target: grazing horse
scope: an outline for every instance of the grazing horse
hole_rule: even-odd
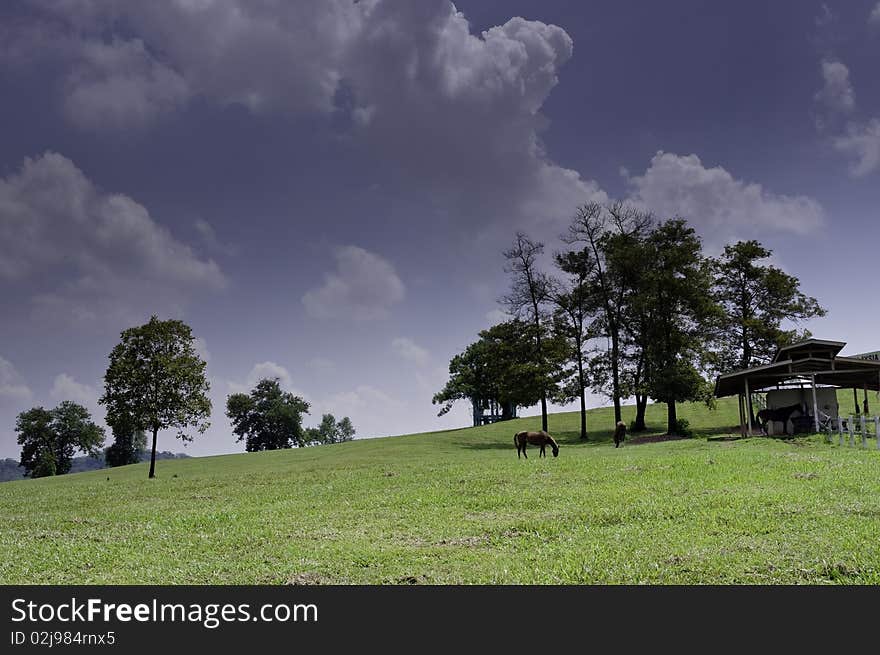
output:
[[[548,443],[551,447],[554,458],[558,456],[559,446],[552,436],[543,431],[523,431],[519,432],[514,435],[514,442],[517,448],[518,458],[520,458],[520,453],[527,458],[526,449],[527,444],[540,446],[540,451],[539,456],[546,456],[545,448]]]
[[[627,427],[624,421],[617,422],[613,438],[614,438],[615,448],[619,447],[620,443],[624,441],[626,434]]]
[[[757,423],[760,423],[762,431],[765,435],[768,434],[767,429],[767,423],[770,421],[778,421],[783,423],[783,434],[788,434],[787,429],[787,423],[789,419],[794,412],[804,413],[800,404],[788,406],[773,409],[761,409],[756,416]]]

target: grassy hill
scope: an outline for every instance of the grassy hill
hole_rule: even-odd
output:
[[[578,413],[551,415],[549,428],[561,444],[560,457],[517,459],[512,437],[516,430],[539,427],[540,418],[526,418],[484,427],[353,442],[305,449],[163,461],[157,467],[158,479],[148,481],[146,464],[0,485],[0,583],[132,584],[225,583],[243,584],[574,583],[880,583],[880,551],[876,538],[876,521],[880,513],[880,454],[871,438],[868,450],[823,443],[823,438],[716,440],[706,436],[735,432],[736,401],[724,400],[713,413],[698,405],[682,405],[680,413],[699,434],[695,439],[637,444],[630,438],[620,450],[611,444],[611,409],[590,412],[590,442],[578,442]],[[665,424],[665,406],[649,406],[648,422],[660,432]]]

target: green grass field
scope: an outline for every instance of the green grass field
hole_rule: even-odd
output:
[[[314,448],[157,462],[157,480],[147,480],[147,464],[44,479],[0,484],[0,582],[7,584],[388,584],[773,583],[880,583],[880,547],[876,535],[880,510],[880,454],[871,438],[867,449],[826,444],[820,435],[786,440],[763,438],[719,440],[707,436],[736,433],[736,401],[724,400],[713,413],[698,405],[682,405],[680,413],[698,433],[693,439],[612,447],[610,408],[590,411],[590,442],[578,443],[578,413],[551,415],[550,430],[561,443],[560,457],[517,459],[511,435],[519,429],[539,427],[540,418],[527,418],[478,428],[360,441]],[[648,422],[658,434],[665,426],[665,406],[649,406]]]

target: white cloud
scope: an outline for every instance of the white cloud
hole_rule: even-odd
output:
[[[68,75],[65,85],[64,110],[69,120],[78,127],[91,130],[138,128],[148,125],[161,115],[172,112],[185,104],[190,94],[188,84],[183,77],[151,56],[140,39],[128,41],[115,39],[110,43],[84,41],[79,49],[79,61]]]
[[[485,318],[489,323],[490,325],[494,325],[511,320],[512,316],[506,312],[500,309],[494,309],[489,311],[485,313]]]
[[[825,110],[844,114],[852,112],[856,107],[855,93],[849,78],[849,68],[838,60],[824,59],[821,64],[824,87],[816,94],[815,99]]]
[[[205,362],[210,362],[211,358],[211,354],[207,347],[207,341],[202,337],[195,337],[193,343],[196,354]]]
[[[873,25],[880,25],[880,1],[872,10],[869,16],[868,22]]]
[[[308,396],[294,387],[292,374],[283,366],[273,361],[264,361],[254,365],[247,375],[243,383],[236,381],[227,381],[227,389],[230,394],[239,393],[250,393],[262,379],[278,379],[281,389],[309,401]]]
[[[53,385],[50,393],[50,397],[57,402],[68,400],[72,401],[92,409],[97,406],[97,401],[100,395],[96,388],[89,385],[77,382],[74,377],[65,373],[61,373],[54,378]]]
[[[430,359],[430,355],[428,351],[415,343],[413,340],[403,337],[399,337],[392,340],[392,347],[396,354],[405,360],[417,366],[426,366]]]
[[[240,103],[256,113],[279,112],[290,116],[348,114],[353,137],[366,146],[382,144],[373,150],[399,173],[400,184],[410,189],[423,188],[451,217],[475,231],[528,226],[554,238],[579,203],[608,199],[596,183],[550,161],[539,137],[547,123],[540,110],[573,52],[572,38],[560,27],[517,17],[475,34],[465,16],[448,0],[324,0],[185,2],[178,0],[126,1],[112,3],[39,1],[43,19],[21,26],[17,60],[52,55],[70,72],[61,82],[67,116],[81,127],[120,129],[147,125],[159,116],[180,109],[194,96],[219,104]],[[339,103],[347,93],[352,101]]]
[[[199,259],[188,246],[174,238],[168,230],[153,219],[147,209],[128,196],[102,192],[68,159],[56,153],[49,152],[35,158],[26,158],[21,170],[0,181],[0,281],[19,282],[29,278],[37,292],[32,299],[44,318],[55,320],[126,322],[142,318],[145,311],[158,313],[177,312],[194,293],[224,288],[225,278],[214,261]]]
[[[237,255],[238,249],[234,244],[221,242],[213,226],[207,221],[203,219],[197,219],[194,223],[195,229],[204,246],[208,251],[215,252],[226,255]]]
[[[11,362],[0,356],[0,406],[18,407],[23,403],[29,402],[33,395],[31,391]]]
[[[394,435],[408,432],[411,421],[407,415],[406,406],[402,401],[371,385],[359,385],[355,389],[329,395],[319,404],[314,406],[311,415],[315,423],[323,413],[331,413],[338,419],[347,416],[351,419],[359,438]]]
[[[859,177],[864,176],[874,171],[880,164],[880,120],[875,118],[863,125],[853,124],[849,125],[846,135],[835,137],[833,141],[834,148],[839,151],[855,158],[855,162],[850,167],[850,171],[853,176]]]
[[[628,178],[631,189],[630,201],[651,209],[658,218],[684,217],[705,237],[720,241],[734,234],[758,235],[768,231],[785,232],[803,235],[814,232],[824,222],[824,211],[818,202],[806,196],[791,196],[775,194],[766,190],[759,184],[738,180],[720,166],[706,168],[697,155],[682,156],[670,153],[658,152],[652,159],[649,167],[643,175]]]
[[[325,274],[323,286],[308,291],[301,299],[309,316],[320,319],[339,318],[358,320],[382,319],[388,316],[390,308],[404,299],[405,288],[392,265],[380,256],[355,246],[344,246],[335,250],[336,270]]]

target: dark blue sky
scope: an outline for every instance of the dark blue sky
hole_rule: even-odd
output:
[[[502,252],[518,228],[554,247],[578,203],[618,198],[646,205],[662,217],[682,214],[698,228],[710,253],[734,239],[757,238],[774,250],[774,259],[832,311],[809,326],[817,336],[850,342],[849,352],[880,349],[873,322],[880,164],[880,6],[875,2],[566,2],[405,0],[315,1],[170,0],[139,2],[16,0],[0,7],[0,456],[17,456],[13,417],[24,408],[71,398],[95,410],[108,355],[121,330],[154,314],[181,317],[194,327],[208,358],[215,406],[212,430],[188,448],[194,455],[242,450],[232,441],[223,411],[225,396],[274,374],[312,403],[312,424],[326,411],[350,416],[362,437],[466,425],[467,406],[439,419],[429,399],[445,383],[447,362],[498,317],[496,299],[505,289]],[[167,435],[160,447],[182,449]]]

